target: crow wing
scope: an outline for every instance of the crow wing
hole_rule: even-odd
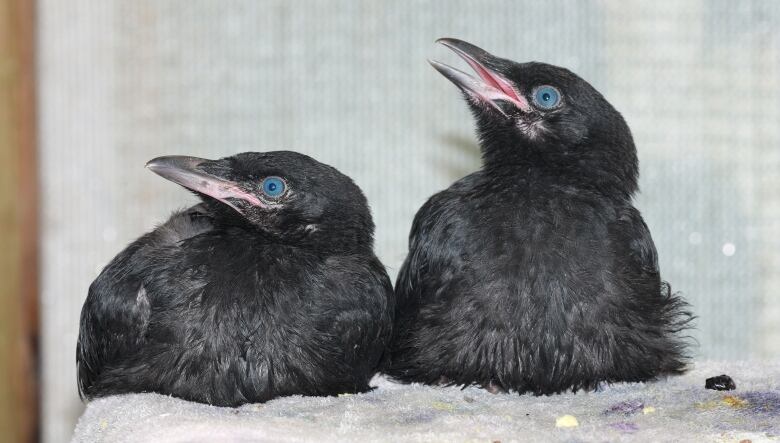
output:
[[[89,398],[93,396],[92,387],[106,367],[132,353],[144,344],[146,330],[151,315],[150,296],[144,286],[144,282],[152,268],[160,265],[155,260],[163,248],[176,248],[180,242],[211,229],[211,217],[201,204],[183,211],[174,213],[166,223],[135,241],[112,260],[90,286],[86,300],[82,308],[76,354],[79,396]]]

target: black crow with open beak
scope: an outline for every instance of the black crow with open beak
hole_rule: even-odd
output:
[[[245,153],[217,160],[177,156],[155,158],[146,165],[150,170],[195,192],[204,201],[195,207],[174,214],[166,223],[127,246],[102,272],[92,284],[82,310],[77,352],[79,392],[87,398],[134,392],[155,392],[219,406],[232,406],[290,395],[328,395],[367,391],[391,332],[394,298],[388,276],[373,251],[373,224],[366,198],[352,180],[333,168],[302,154],[283,152]]]
[[[492,391],[532,392],[538,395],[593,388],[600,382],[641,381],[686,369],[686,345],[681,333],[691,319],[685,304],[660,278],[656,252],[649,230],[631,200],[637,190],[638,164],[633,138],[623,118],[590,84],[566,69],[541,63],[517,63],[493,56],[480,48],[457,39],[438,40],[456,53],[477,73],[473,76],[439,62],[430,63],[461,90],[474,114],[484,167],[430,198],[415,216],[410,236],[408,255],[396,283],[396,326],[385,371],[399,381],[435,384],[480,385]]]

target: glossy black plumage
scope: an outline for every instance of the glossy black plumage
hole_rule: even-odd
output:
[[[391,284],[383,267],[373,253],[373,224],[366,200],[359,188],[345,175],[306,156],[291,152],[244,153],[216,161],[182,157],[164,157],[148,163],[151,170],[197,192],[204,203],[172,215],[167,222],[130,244],[102,272],[91,286],[82,311],[77,353],[79,391],[88,398],[132,392],[155,392],[219,406],[233,406],[291,394],[324,395],[366,391],[391,332],[394,301]],[[283,195],[269,199],[262,191],[264,177],[280,176],[285,186]]]
[[[435,384],[477,384],[493,391],[512,391],[545,394],[596,387],[600,382],[641,381],[686,369],[685,341],[680,335],[691,319],[685,304],[660,278],[656,252],[650,233],[631,199],[637,188],[638,165],[632,135],[620,114],[589,84],[566,69],[540,63],[516,63],[496,57],[472,45],[450,38],[441,41],[465,59],[477,73],[477,78],[440,63],[431,63],[461,89],[475,116],[483,159],[482,169],[457,181],[449,188],[431,197],[415,216],[409,240],[409,253],[396,281],[396,326],[385,371],[399,381]],[[545,85],[552,85],[563,100],[549,109],[541,107],[548,95],[534,96]]]

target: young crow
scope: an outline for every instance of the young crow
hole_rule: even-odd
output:
[[[566,69],[540,63],[517,63],[494,56],[466,42],[442,38],[439,42],[454,51],[476,71],[476,77],[435,61],[431,64],[461,89],[474,114],[483,158],[482,169],[459,180],[448,189],[431,197],[415,216],[410,236],[408,255],[397,280],[396,332],[391,343],[386,372],[400,381],[436,384],[480,385],[493,392],[510,391],[549,394],[566,390],[593,389],[599,382],[640,381],[683,371],[686,364],[685,342],[679,335],[690,319],[685,305],[660,278],[654,243],[640,214],[631,202],[637,188],[638,164],[631,132],[622,117],[592,86]]]
[[[133,392],[155,392],[219,406],[233,406],[288,395],[327,395],[366,391],[389,339],[395,302],[389,278],[373,251],[373,224],[364,194],[350,179],[335,169],[302,154],[283,152],[245,153],[217,160],[177,156],[155,158],[146,165],[152,171],[195,192],[204,202],[192,208],[176,213],[161,226],[132,243],[105,268],[91,286],[82,310],[77,352],[79,392],[87,398]]]

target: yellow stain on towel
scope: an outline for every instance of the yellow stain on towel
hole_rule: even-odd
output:
[[[453,405],[448,403],[435,401],[437,402],[432,402],[432,406],[434,409],[451,412],[455,409]]]
[[[710,410],[718,407],[727,406],[733,408],[742,408],[746,407],[748,403],[747,401],[736,396],[731,395],[727,395],[719,400],[711,400],[709,401],[696,403],[695,405],[698,409],[705,410]]]
[[[564,428],[577,427],[579,424],[577,418],[571,415],[564,415],[556,418],[555,426],[559,428]]]
[[[745,400],[735,396],[728,395],[723,397],[722,403],[728,406],[735,408],[742,408],[746,406],[748,402]]]
[[[103,430],[107,429],[108,425],[108,421],[104,419],[103,419],[99,422],[99,426],[101,430]]]
[[[644,415],[646,415],[651,414],[656,412],[656,410],[654,407],[650,406],[647,406],[642,409],[643,416]]]

